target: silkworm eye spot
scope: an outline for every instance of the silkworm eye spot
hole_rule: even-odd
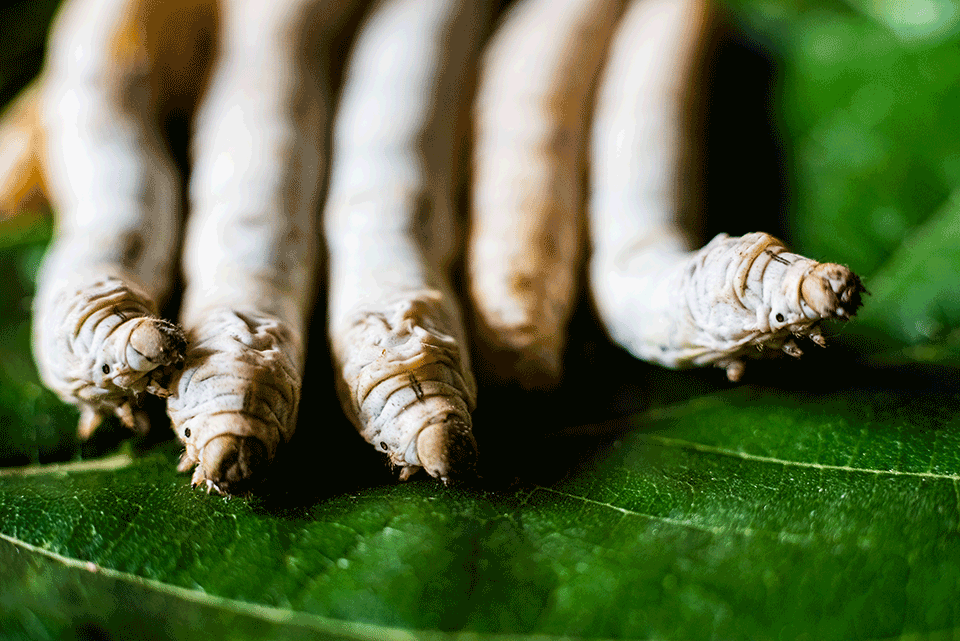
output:
[[[382,441],[380,443],[381,450],[382,448],[385,452],[386,451],[388,447],[386,443]]]
[[[778,313],[775,318],[776,318],[777,322],[784,322],[785,318],[784,318],[783,314]]]
[[[190,428],[185,428],[184,431],[184,435],[187,439],[188,438],[191,436],[191,432]]]
[[[110,367],[108,364],[104,364],[101,369],[104,375],[105,374],[109,374],[110,372]]]

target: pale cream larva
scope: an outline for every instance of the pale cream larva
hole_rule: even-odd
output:
[[[487,363],[498,376],[515,380],[525,387],[549,386],[559,379],[566,325],[577,299],[583,245],[582,195],[583,153],[588,136],[592,89],[624,2],[616,0],[524,0],[514,5],[484,49],[475,108],[475,132],[471,226],[467,252],[470,290],[477,316],[480,341]]]
[[[821,263],[788,252],[781,242],[762,232],[734,238],[721,234],[698,251],[690,251],[686,235],[676,221],[682,129],[681,118],[685,85],[690,80],[698,44],[705,32],[708,4],[700,0],[645,0],[633,2],[623,16],[600,83],[592,136],[589,217],[592,251],[590,282],[597,308],[610,336],[638,357],[672,367],[713,365],[724,368],[731,381],[741,378],[745,358],[780,352],[799,357],[802,352],[793,337],[807,336],[816,344],[825,345],[818,323],[825,318],[849,319],[860,305],[863,288],[858,277],[845,266]]]
[[[330,191],[325,212],[325,229],[329,252],[330,286],[329,326],[338,386],[344,409],[366,440],[387,454],[404,479],[420,468],[443,480],[471,472],[476,454],[470,413],[475,405],[476,387],[470,368],[460,313],[448,279],[451,262],[457,248],[453,215],[456,161],[471,67],[483,22],[479,4],[470,0],[388,0],[379,3],[361,28],[350,59],[335,129]]]
[[[185,290],[181,317],[189,343],[183,367],[174,381],[167,408],[176,432],[186,446],[180,469],[194,468],[193,483],[216,491],[237,493],[261,480],[279,445],[289,440],[295,430],[305,356],[305,330],[312,309],[319,255],[318,211],[325,156],[324,131],[330,115],[329,46],[356,4],[337,0],[289,0],[281,1],[237,0],[223,5],[218,44],[219,56],[197,116],[193,142],[194,166],[190,187],[190,212],[184,240]]]
[[[52,32],[46,65],[36,86],[23,100],[35,100],[36,125],[44,132],[25,139],[45,145],[26,154],[38,172],[41,158],[43,179],[57,217],[56,235],[41,267],[34,310],[34,347],[42,379],[65,400],[81,407],[80,436],[88,437],[106,414],[114,413],[128,426],[146,429],[146,422],[137,408],[137,396],[144,392],[167,396],[170,377],[184,357],[184,337],[176,326],[155,316],[173,281],[180,225],[179,176],[161,135],[159,95],[165,88],[144,79],[154,77],[156,59],[134,54],[140,18],[132,3],[122,0],[71,1],[61,11]],[[187,76],[202,76],[202,55],[189,64],[172,57],[166,62]],[[171,30],[171,39],[185,34]],[[190,58],[189,46],[180,50]],[[169,105],[177,99],[169,94]]]
[[[304,353],[303,328],[310,311],[317,267],[317,215],[329,97],[327,46],[360,1],[285,0],[279,2],[188,0],[154,4],[142,0],[73,0],[63,7],[51,34],[48,59],[36,89],[26,95],[4,127],[3,145],[19,152],[3,169],[4,206],[22,207],[24,193],[44,185],[58,218],[57,233],[41,269],[34,321],[36,357],[45,382],[66,400],[82,407],[80,434],[87,437],[107,412],[134,427],[147,428],[136,401],[144,391],[166,397],[174,428],[186,446],[181,469],[195,467],[193,482],[223,492],[240,492],[261,478],[279,443],[290,437],[296,421]],[[186,287],[181,313],[187,334],[155,314],[175,279],[181,237],[180,178],[161,131],[161,121],[175,108],[188,116],[198,103],[188,225],[183,243]],[[23,173],[38,168],[39,177]]]

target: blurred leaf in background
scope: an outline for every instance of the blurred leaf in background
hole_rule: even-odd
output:
[[[744,213],[772,220],[801,253],[847,264],[863,275],[871,292],[858,320],[843,327],[836,347],[793,361],[750,364],[744,386],[730,386],[719,371],[673,372],[635,362],[607,343],[586,310],[577,316],[564,386],[550,395],[486,387],[474,419],[484,461],[479,486],[447,488],[424,479],[397,485],[377,454],[360,441],[337,408],[321,338],[313,340],[300,431],[256,496],[228,499],[195,492],[174,469],[179,447],[161,427],[149,438],[121,444],[116,428],[81,448],[72,435],[77,415],[39,385],[29,352],[29,308],[35,272],[50,226],[41,216],[0,222],[0,494],[0,637],[21,638],[203,638],[476,639],[588,637],[706,639],[948,639],[960,636],[960,197],[960,4],[946,0],[728,0],[713,81],[706,167],[713,226],[738,231]],[[0,85],[8,98],[34,69],[51,5],[22,2],[0,18],[12,54],[0,57]],[[731,148],[781,157],[743,164]],[[750,120],[761,138],[748,139]]]
[[[960,5],[952,0],[851,0],[847,2],[785,2],[761,0],[734,3],[737,17],[778,63],[777,116],[790,174],[793,240],[800,253],[849,264],[864,277],[871,294],[857,325],[850,328],[860,349],[879,352],[934,343],[938,348],[911,349],[909,358],[960,363],[960,280],[960,118]]]

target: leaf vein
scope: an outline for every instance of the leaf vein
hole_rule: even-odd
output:
[[[750,528],[732,528],[702,525],[691,521],[685,521],[662,516],[642,513],[627,509],[616,505],[561,491],[553,488],[537,485],[537,489],[574,499],[597,506],[611,509],[621,513],[625,516],[633,516],[670,525],[696,530],[714,535],[737,534],[747,537],[752,537],[758,534],[764,534],[772,536],[783,542],[796,543],[806,542],[814,538],[809,535],[803,535],[790,532],[775,532],[764,530],[757,530]]]
[[[884,470],[868,468],[825,464],[813,462],[795,461],[737,451],[653,434],[646,434],[643,438],[656,441],[667,446],[693,450],[700,452],[738,458],[743,460],[805,468],[823,471],[833,471],[882,475],[912,477],[951,481],[955,482],[960,480],[960,475],[907,471],[892,469]]]
[[[106,567],[58,553],[26,542],[6,534],[0,533],[0,539],[16,547],[44,557],[67,567],[98,574],[107,578],[139,586],[189,602],[261,620],[270,624],[298,627],[313,631],[327,637],[360,641],[451,641],[464,638],[493,641],[514,639],[514,635],[486,634],[460,634],[434,630],[406,629],[363,622],[338,619],[302,611],[285,610],[261,604],[232,599]],[[548,635],[532,635],[530,641],[559,641],[570,637],[556,637]]]

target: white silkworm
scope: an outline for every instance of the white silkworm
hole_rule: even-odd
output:
[[[591,91],[623,3],[611,0],[527,0],[516,4],[485,48],[476,104],[473,192],[468,258],[470,288],[479,321],[481,345],[487,349],[486,358],[499,376],[516,380],[526,387],[549,385],[559,376],[566,324],[577,299],[583,227],[580,183],[583,170],[582,149],[587,138]]]
[[[58,217],[56,234],[39,274],[34,323],[34,345],[40,371],[45,382],[67,401],[81,407],[80,437],[89,437],[105,413],[115,413],[127,426],[146,429],[146,421],[136,408],[136,396],[144,392],[165,395],[172,368],[183,360],[184,338],[176,326],[155,316],[172,280],[179,225],[178,175],[160,134],[158,95],[143,90],[141,62],[115,53],[106,34],[124,33],[135,19],[124,0],[68,3],[61,11],[51,36],[48,58],[33,98],[45,135],[39,137],[47,146],[27,155],[43,161],[43,177]]]
[[[0,210],[16,209],[44,186],[58,215],[57,235],[43,263],[35,306],[34,345],[44,382],[82,410],[80,433],[86,437],[109,412],[131,427],[147,428],[135,401],[144,392],[167,398],[168,412],[185,450],[180,469],[209,490],[234,493],[249,489],[295,429],[319,251],[317,217],[326,150],[324,133],[332,100],[328,59],[339,32],[368,4],[359,0],[176,0],[70,0],[57,21],[44,74],[0,128],[0,149],[13,153],[0,164]],[[851,270],[789,253],[779,241],[761,232],[735,239],[722,235],[693,253],[675,219],[682,98],[698,43],[705,32],[705,1],[634,0],[624,14],[618,0],[525,0],[514,9],[488,52],[478,104],[475,207],[468,260],[470,286],[489,348],[511,356],[501,372],[532,387],[558,376],[567,318],[575,301],[582,240],[579,183],[593,82],[603,67],[591,140],[590,279],[596,306],[612,337],[639,357],[673,367],[717,364],[735,381],[759,348],[800,356],[796,335],[824,344],[818,322],[855,314],[864,288]],[[477,451],[470,420],[477,392],[449,271],[459,249],[453,204],[476,50],[487,19],[482,0],[382,0],[372,3],[351,54],[333,136],[334,153],[324,220],[330,276],[328,320],[339,398],[358,431],[408,477],[420,468],[445,481],[472,473]],[[169,109],[197,107],[188,219],[183,244],[186,287],[180,316],[187,333],[156,315],[174,280],[181,227],[180,178],[159,126]]]
[[[803,354],[793,337],[806,336],[819,345],[826,345],[818,325],[823,318],[849,319],[860,305],[863,288],[855,274],[841,265],[825,264],[788,252],[780,241],[762,232],[734,238],[721,234],[696,253],[658,254],[654,257],[626,257],[624,263],[597,277],[604,287],[596,291],[599,306],[612,337],[638,357],[670,367],[690,367],[710,364],[725,368],[729,379],[736,381],[743,374],[744,358],[780,351],[797,358]]]
[[[191,211],[184,242],[184,270],[187,280],[181,317],[189,342],[185,363],[168,403],[168,412],[186,449],[179,469],[195,467],[192,482],[217,491],[237,493],[259,481],[280,444],[289,440],[295,430],[305,356],[305,328],[311,314],[318,264],[317,215],[325,152],[323,142],[330,101],[326,62],[321,55],[354,4],[331,0],[288,0],[280,3],[239,0],[224,7],[219,41],[220,55],[198,115],[194,140],[194,173],[190,181]]]
[[[596,306],[611,336],[638,357],[674,367],[712,364],[724,368],[732,381],[742,376],[745,357],[781,352],[797,357],[802,353],[792,337],[808,335],[816,344],[825,344],[817,322],[825,318],[850,318],[858,308],[863,288],[855,274],[844,266],[820,263],[786,251],[782,243],[767,234],[757,233],[734,239],[722,234],[698,251],[689,252],[686,237],[675,221],[684,83],[690,81],[694,55],[706,23],[706,3],[699,0],[647,0],[633,3],[625,14],[613,44],[598,95],[592,145],[591,181],[594,189],[589,208],[593,255],[589,274]]]
[[[462,324],[447,274],[455,248],[453,196],[458,118],[466,101],[470,65],[482,23],[477,5],[469,0],[389,0],[379,3],[360,31],[349,65],[334,134],[333,165],[325,221],[331,273],[329,325],[341,403],[365,439],[386,453],[405,479],[420,467],[443,480],[471,472],[476,454],[470,415],[475,403],[476,385],[470,371]]]

